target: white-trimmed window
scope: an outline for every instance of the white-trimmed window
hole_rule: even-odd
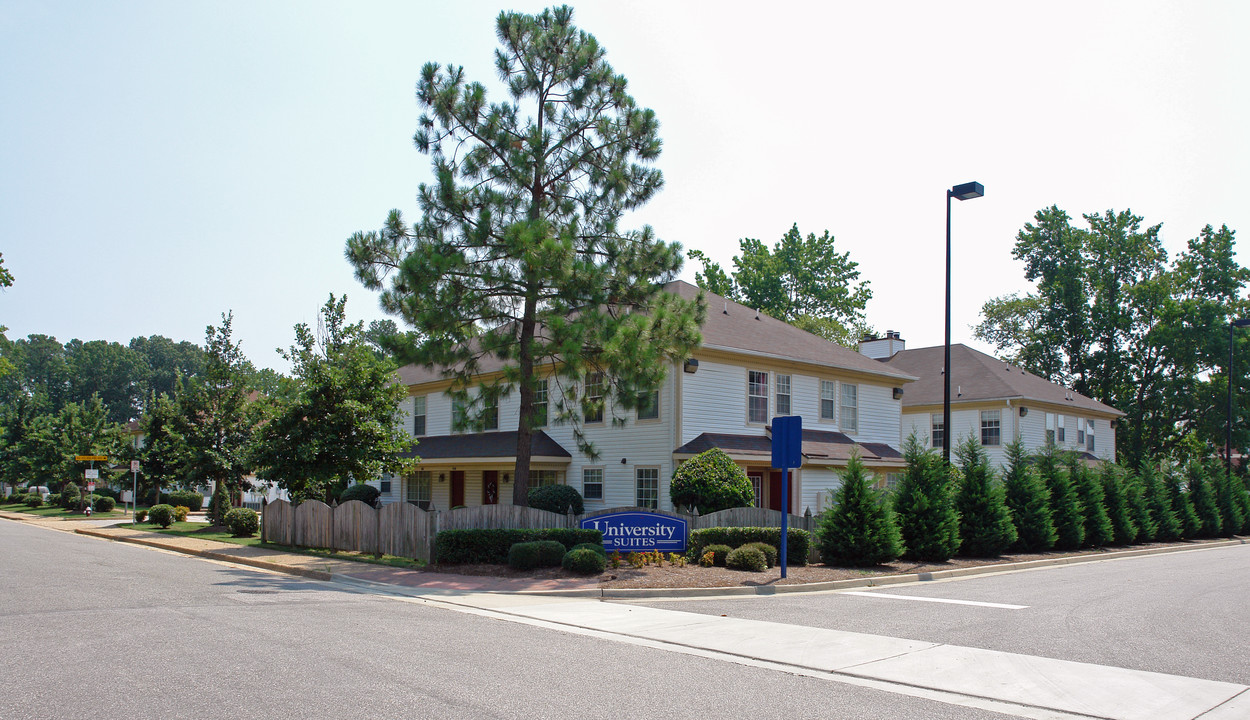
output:
[[[981,444],[984,446],[996,446],[1001,444],[1001,410],[984,410],[980,412],[981,428]]]
[[[840,426],[843,431],[854,433],[858,431],[858,385],[843,383],[841,397],[841,421]]]
[[[603,422],[604,416],[604,404],[603,400],[604,394],[604,377],[602,372],[593,372],[587,374],[585,382],[585,390],[584,397],[586,404],[586,409],[584,415],[584,422],[593,423]]]
[[[1054,445],[1056,441],[1056,417],[1054,413],[1046,413],[1045,418],[1045,441],[1047,445]]]
[[[643,508],[658,509],[659,489],[659,468],[636,468],[636,505]]]
[[[931,413],[931,430],[930,435],[932,448],[943,448],[945,438],[944,419],[944,413]]]
[[[763,474],[758,472],[748,473],[748,478],[751,483],[754,495],[753,506],[759,508],[764,506],[763,483]]]
[[[1065,417],[1060,413],[1057,417],[1057,442],[1062,443],[1066,442]]]
[[[418,505],[423,510],[429,510],[431,500],[432,472],[427,470],[419,470],[405,477],[405,501]]]
[[[769,377],[767,372],[750,370],[748,374],[748,422],[755,423],[764,423],[768,422],[769,388]]]
[[[789,416],[791,413],[791,375],[787,375],[777,374],[775,381],[775,413],[779,416]]]
[[[533,401],[534,421],[534,427],[539,428],[548,426],[548,380],[544,378],[536,381]]]
[[[1077,429],[1077,445],[1081,446],[1085,445],[1086,437],[1086,429],[1085,420],[1079,417],[1076,419]]]
[[[1086,444],[1086,450],[1091,453],[1095,452],[1095,443],[1094,420],[1090,419],[1087,421]]]
[[[414,397],[413,416],[413,437],[419,437],[426,435],[427,431],[427,397],[423,395]]]
[[[603,500],[603,491],[604,469],[600,467],[594,468],[583,468],[583,482],[582,493],[585,500]]]
[[[530,469],[529,488],[560,484],[559,483],[558,471],[548,469],[542,470]]]
[[[836,420],[836,389],[837,385],[835,381],[820,380],[820,418],[823,420]]]
[[[660,418],[660,392],[658,388],[652,391],[639,394],[639,404],[637,410],[637,420],[655,420]]]

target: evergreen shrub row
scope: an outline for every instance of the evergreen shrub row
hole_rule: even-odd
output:
[[[567,548],[583,543],[603,544],[602,534],[599,530],[560,529],[469,529],[440,531],[435,538],[435,553],[438,564],[507,564],[510,547],[514,544],[538,540],[555,540]]]
[[[775,548],[780,548],[780,527],[716,527],[695,530],[690,533],[687,557],[697,563],[707,545],[718,544],[734,548],[751,543],[764,543]],[[806,565],[811,541],[811,534],[800,528],[789,528],[787,535],[787,564],[793,566]]]

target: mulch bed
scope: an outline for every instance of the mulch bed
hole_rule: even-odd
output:
[[[904,575],[1068,557],[1087,556],[1092,559],[1118,552],[1172,547],[1199,548],[1208,543],[1226,540],[1222,538],[1215,541],[1194,541],[1174,543],[1151,543],[1132,546],[1092,549],[1074,552],[1051,552],[1031,554],[1011,554],[992,559],[959,557],[943,563],[926,563],[902,560],[866,568],[839,567],[820,564],[788,568],[787,578],[781,580],[779,568],[773,568],[761,573],[733,570],[720,567],[704,568],[696,564],[652,566],[635,569],[623,563],[620,568],[608,568],[598,579],[602,588],[690,588],[753,587],[775,585],[792,585],[896,575]],[[548,579],[578,577],[560,568],[545,568],[528,571],[514,570],[506,566],[481,564],[428,566],[424,571],[510,578]]]

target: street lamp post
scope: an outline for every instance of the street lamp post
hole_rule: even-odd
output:
[[[951,197],[964,200],[982,197],[985,189],[979,182],[970,182],[954,186],[946,192],[946,277],[945,300],[945,344],[943,373],[944,379],[943,424],[943,457],[946,464],[950,465],[951,417],[950,401],[951,395]]]
[[[1250,318],[1240,318],[1229,323],[1229,348],[1227,410],[1226,439],[1225,453],[1226,457],[1226,474],[1231,477],[1232,420],[1233,416],[1233,364],[1234,360],[1233,345],[1234,328],[1250,326]]]

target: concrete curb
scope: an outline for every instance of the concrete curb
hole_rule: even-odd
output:
[[[690,598],[728,596],[761,596],[783,594],[824,592],[855,588],[885,586],[1007,572],[1012,572],[1065,565],[1234,546],[1248,544],[1248,539],[1236,539],[1203,543],[1195,546],[1176,546],[1118,551],[1093,555],[1080,555],[1012,563],[1006,563],[928,572],[789,585],[740,587],[688,588],[605,588],[601,590],[601,598],[609,599]]]
[[[294,567],[278,563],[242,556],[238,556],[218,551],[200,550],[179,546],[175,544],[140,538],[123,537],[89,529],[77,529],[75,533],[109,540],[130,543],[220,561],[227,562],[324,581],[333,580],[333,574],[328,572]]]

